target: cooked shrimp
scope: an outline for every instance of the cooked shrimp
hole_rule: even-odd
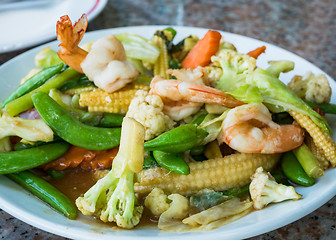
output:
[[[68,65],[72,68],[79,72],[84,73],[80,65],[86,57],[88,53],[84,50],[78,46],[83,37],[87,27],[88,23],[86,14],[83,14],[79,20],[73,25],[68,15],[62,16],[58,22],[57,21],[56,27],[57,39],[62,43],[59,45],[61,48],[58,52],[58,56]]]
[[[169,116],[169,117],[175,121],[179,121],[198,112],[201,108],[203,104],[204,103],[198,103],[186,101],[171,101],[166,99],[162,102],[164,102],[163,112]]]
[[[267,107],[260,103],[252,103],[237,107],[229,111],[225,119],[222,124],[222,130],[217,140],[221,143],[225,142],[232,148],[243,153],[279,153],[289,151],[298,147],[301,145],[304,139],[304,132],[302,128],[294,124],[284,125],[279,125],[272,121],[271,113],[268,111]]]
[[[72,24],[68,16],[63,16],[57,23],[57,37],[61,44],[60,43],[61,48],[58,53],[59,57],[68,65],[78,71],[85,74],[98,87],[109,93],[116,91],[133,81],[137,77],[139,73],[136,69],[130,62],[126,61],[126,55],[125,50],[121,42],[113,35],[99,39],[92,44],[91,49],[89,53],[77,46],[83,37],[87,26],[87,18],[85,14],[83,14],[79,21],[72,26]]]
[[[242,105],[243,103],[240,101],[220,90],[197,83],[193,82],[174,80],[167,80],[157,76],[152,80],[150,87],[151,87],[151,94],[159,95],[161,98],[166,99],[173,101],[186,101],[200,103],[213,103],[222,105],[230,108]]]

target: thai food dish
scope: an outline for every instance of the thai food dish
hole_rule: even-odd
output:
[[[281,74],[294,70],[294,62],[287,60],[269,62],[269,66],[266,70],[257,66],[257,58],[262,54],[267,54],[266,46],[262,46],[247,53],[239,53],[233,43],[226,42],[218,31],[210,30],[202,37],[186,36],[179,42],[173,41],[177,33],[173,28],[159,29],[149,40],[133,33],[110,35],[91,42],[81,43],[87,27],[88,22],[85,13],[74,25],[68,16],[61,17],[56,26],[59,48],[55,51],[48,47],[39,52],[35,58],[36,68],[32,69],[13,92],[1,102],[0,123],[0,173],[21,185],[69,219],[76,219],[78,214],[88,215],[107,223],[113,223],[120,228],[129,229],[135,228],[141,222],[154,223],[162,231],[198,231],[211,230],[233,222],[252,212],[283,201],[300,201],[302,195],[296,192],[295,186],[313,186],[329,167],[336,167],[336,146],[324,113],[336,114],[336,106],[330,103],[331,88],[325,74],[318,75],[310,72],[295,76],[287,85],[280,81]]]

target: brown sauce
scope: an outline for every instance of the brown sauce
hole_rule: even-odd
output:
[[[97,180],[94,176],[93,171],[85,171],[79,167],[74,169],[65,171],[65,176],[59,179],[48,179],[46,180],[67,196],[74,202],[78,197],[82,195],[91,187],[95,184]],[[156,226],[158,221],[158,217],[154,216],[148,209],[144,207],[144,211],[142,215],[140,223],[135,228],[141,227],[148,226]],[[90,217],[84,216],[80,215],[79,218],[81,219],[85,219],[85,221],[91,221],[89,222],[98,226],[102,226],[106,225],[106,227],[116,227],[116,225],[112,223],[104,223],[95,217],[91,216]],[[143,206],[143,198],[141,198],[140,201]]]
[[[59,179],[48,179],[49,184],[50,183],[62,192],[67,196],[74,202],[78,197],[86,192],[90,187],[94,185],[96,181],[95,179],[92,171],[83,171],[80,167],[75,169],[65,171],[65,176]]]

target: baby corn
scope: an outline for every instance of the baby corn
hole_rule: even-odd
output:
[[[329,168],[330,164],[329,162],[324,155],[323,151],[315,145],[315,144],[311,136],[309,136],[309,135],[305,137],[305,142],[308,147],[311,151],[318,161],[321,167],[325,170]]]
[[[91,92],[97,89],[96,87],[90,86],[88,87],[77,88],[66,90],[62,93],[64,93],[70,95],[80,94],[84,92]]]
[[[290,115],[298,122],[300,126],[304,128],[309,134],[312,137],[313,141],[317,148],[321,149],[326,159],[331,163],[333,167],[336,167],[336,145],[333,139],[313,122],[310,117],[309,117],[305,115],[294,111],[289,111]]]
[[[90,92],[84,92],[80,94],[79,104],[83,107],[88,107],[88,112],[106,112],[122,114],[126,114],[128,108],[131,101],[134,97],[136,92],[141,89],[144,90],[149,90],[149,86],[142,84],[132,83],[118,91],[112,93],[108,93],[100,89],[96,89]]]
[[[160,50],[160,54],[157,60],[154,65],[154,75],[158,75],[166,79],[168,78],[168,76],[166,72],[167,71],[169,67],[168,62],[168,54],[166,45],[164,39],[158,36],[154,36],[153,38],[153,42],[158,46]]]
[[[227,157],[207,160],[202,162],[193,162],[189,164],[190,170],[190,175],[179,175],[162,168],[153,168],[142,171],[139,175],[139,183],[136,183],[134,187],[136,192],[143,193],[147,193],[156,187],[160,188],[168,193],[179,193],[185,195],[193,194],[203,189],[211,189],[217,191],[222,191],[233,188],[244,186],[250,182],[250,178],[257,168],[261,166],[267,171],[271,170],[275,165],[279,159],[280,155],[276,154],[252,154],[241,153],[225,156]]]

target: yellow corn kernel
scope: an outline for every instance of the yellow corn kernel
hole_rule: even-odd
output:
[[[211,189],[217,191],[222,191],[237,187],[242,187],[250,182],[250,178],[257,168],[261,166],[267,171],[271,170],[279,160],[280,154],[241,153],[229,155],[223,158],[212,159],[201,162],[193,162],[189,163],[190,171],[190,175],[181,175],[170,172],[167,170],[159,167],[145,170],[139,174],[139,183],[134,184],[135,191],[141,193],[147,193],[156,187],[160,188],[168,193],[179,193],[185,195],[194,194],[203,189]]]
[[[76,88],[63,91],[63,93],[70,95],[80,94],[84,92],[90,92],[95,90],[98,88],[91,86],[88,87]]]
[[[118,91],[112,93],[108,93],[100,89],[96,89],[90,92],[84,92],[80,94],[79,103],[81,107],[88,107],[88,112],[106,112],[122,114],[126,114],[131,101],[134,97],[136,92],[141,89],[148,91],[150,87],[144,84],[132,83]]]
[[[336,165],[336,145],[334,141],[331,137],[330,135],[325,132],[312,121],[311,118],[306,115],[293,111],[289,111],[290,115],[298,122],[300,126],[306,130],[312,138],[314,143],[316,147],[321,149],[325,157],[332,165],[334,168]]]
[[[169,67],[168,60],[168,53],[166,45],[164,39],[160,38],[162,37],[154,36],[153,38],[153,42],[158,46],[160,50],[160,54],[154,65],[154,75],[158,75],[166,79],[168,78],[168,74],[165,72],[167,71]]]
[[[329,162],[324,155],[322,150],[316,146],[314,142],[313,141],[312,137],[308,135],[308,136],[305,137],[305,142],[308,147],[311,151],[318,161],[321,167],[325,170],[329,168],[330,164]]]

